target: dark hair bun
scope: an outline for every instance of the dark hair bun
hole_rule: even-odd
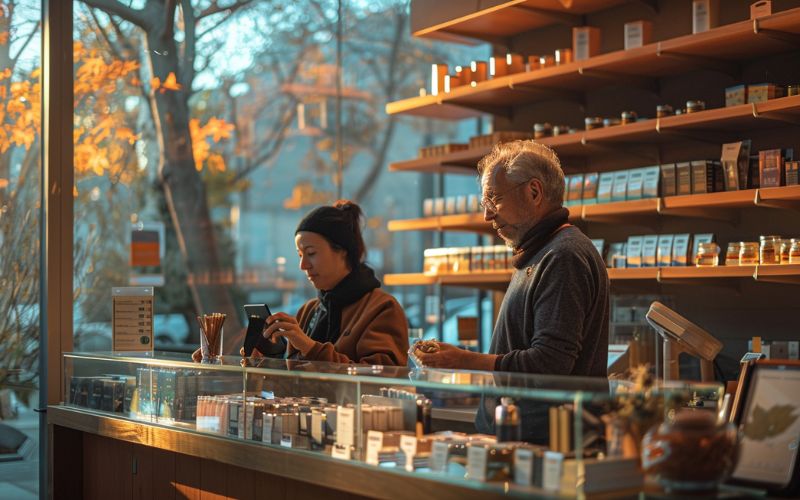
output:
[[[357,204],[349,200],[343,199],[339,199],[332,205],[343,212],[345,216],[349,218],[351,222],[354,226],[360,226],[360,223],[363,216],[363,212]]]

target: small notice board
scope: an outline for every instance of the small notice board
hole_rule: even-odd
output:
[[[152,287],[112,287],[112,351],[153,351],[153,308],[154,296]]]

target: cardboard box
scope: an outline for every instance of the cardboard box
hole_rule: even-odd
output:
[[[761,103],[773,99],[783,97],[784,93],[784,88],[780,86],[770,83],[762,83],[758,84],[754,84],[748,85],[747,94],[747,103]]]
[[[605,254],[603,253],[604,247],[604,239],[592,239],[591,241],[593,245],[594,245],[601,257]]]
[[[657,253],[658,235],[645,235],[642,240],[642,267],[657,267]]]
[[[677,234],[673,236],[672,259],[672,266],[686,266],[688,261],[688,256],[690,248],[689,244],[691,238],[691,234]]]
[[[474,85],[480,82],[486,81],[488,78],[488,64],[484,61],[472,61],[470,64],[470,72],[471,76],[470,83],[473,87]]]
[[[624,24],[624,49],[627,50],[640,47],[650,43],[652,31],[652,24],[650,21],[642,20],[639,20],[630,22]]]
[[[431,95],[437,95],[445,92],[445,78],[448,73],[448,66],[445,64],[432,64],[431,79]]]
[[[692,177],[692,193],[696,194],[711,193],[717,191],[717,171],[714,162],[702,160],[704,161],[691,161]]]
[[[681,162],[676,164],[677,195],[688,195],[692,193],[691,170],[691,162]]]
[[[692,33],[695,34],[707,31],[717,26],[719,9],[719,2],[716,0],[694,0],[692,6]]]
[[[626,243],[612,243],[609,247],[608,253],[606,255],[606,266],[612,268],[626,268]]]
[[[785,183],[787,186],[796,185],[800,185],[800,176],[798,171],[800,167],[800,162],[796,161],[788,161],[785,165]]]
[[[584,175],[582,199],[582,204],[588,205],[597,203],[597,195],[599,174],[596,172],[591,173],[587,173]]]
[[[614,173],[613,184],[611,199],[612,202],[621,201],[625,201],[627,194],[627,185],[629,177],[629,170],[624,170],[622,171],[618,171]]]
[[[672,258],[673,234],[665,234],[663,235],[659,235],[657,245],[657,255],[656,259],[658,267],[669,267],[672,263]]]
[[[724,189],[727,191],[747,189],[749,184],[748,181],[750,168],[749,164],[750,140],[745,140],[738,142],[723,144],[722,149],[721,162],[724,181]]]
[[[524,58],[521,54],[507,53],[506,56],[506,63],[508,74],[520,73],[526,71]]]
[[[660,165],[661,191],[661,196],[664,197],[677,195],[676,168],[676,164],[672,163],[670,164],[664,164]]]
[[[728,107],[742,105],[748,102],[747,97],[747,86],[743,84],[725,88],[725,106]]]
[[[784,161],[781,149],[775,149],[771,150],[764,150],[759,152],[759,187],[763,188],[770,187],[778,187],[784,184]]]
[[[426,198],[423,202],[423,216],[428,217],[433,216],[433,212],[434,200],[431,198]]]
[[[577,174],[569,176],[569,190],[568,201],[569,205],[579,205],[582,199],[583,189],[584,174]]]
[[[750,19],[756,19],[760,17],[768,16],[772,14],[772,0],[762,0],[758,1],[750,5]]]
[[[626,247],[626,267],[631,268],[637,268],[642,267],[642,252],[643,236],[629,236]]]
[[[642,197],[643,179],[644,173],[643,169],[633,169],[629,170],[629,174],[627,186],[626,200],[634,200],[641,199]]]
[[[600,53],[601,33],[600,28],[585,26],[580,27],[574,27],[572,31],[573,35],[573,54],[576,61],[588,59]]]
[[[599,175],[597,194],[597,203],[606,203],[611,201],[615,175],[613,172],[605,172]]]
[[[643,177],[642,198],[657,198],[659,195],[659,190],[660,168],[657,166],[643,168]]]

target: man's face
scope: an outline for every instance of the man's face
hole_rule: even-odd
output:
[[[536,208],[531,195],[530,180],[523,183],[515,183],[509,180],[503,168],[496,167],[485,172],[481,179],[482,193],[484,204],[484,219],[492,224],[497,233],[510,247],[515,248],[521,244],[522,237],[535,225],[534,209]]]

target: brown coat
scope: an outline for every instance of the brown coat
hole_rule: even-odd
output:
[[[379,289],[375,289],[342,310],[341,334],[335,344],[316,342],[305,358],[311,360],[344,363],[356,363],[397,366],[406,366],[409,345],[407,322],[403,309],[393,296]],[[302,330],[308,333],[308,325],[319,302],[316,298],[305,303],[299,310],[296,317]],[[297,350],[289,346],[289,356],[293,355]]]

